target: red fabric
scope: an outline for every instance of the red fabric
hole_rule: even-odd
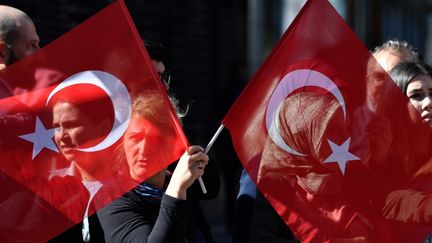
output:
[[[166,93],[165,88],[158,76],[128,13],[123,1],[118,1],[39,51],[7,68],[0,73],[0,79],[8,82],[14,90],[14,96],[0,100],[0,178],[1,182],[0,197],[0,241],[5,242],[25,241],[45,242],[83,219],[84,211],[89,200],[89,193],[81,182],[82,173],[78,173],[77,164],[82,169],[90,171],[103,186],[97,193],[92,202],[95,208],[91,208],[89,214],[102,207],[127,191],[136,183],[131,180],[122,144],[124,131],[105,148],[92,152],[74,150],[74,164],[67,160],[68,156],[55,151],[54,139],[50,137],[44,140],[54,146],[50,148],[46,145],[37,150],[31,134],[35,135],[38,120],[45,130],[53,129],[53,107],[57,102],[66,101],[80,108],[84,115],[79,117],[79,122],[92,122],[94,130],[104,131],[103,135],[91,136],[93,131],[85,131],[86,140],[79,148],[88,149],[99,144],[114,133],[112,129],[121,113],[126,117],[131,116],[132,103],[138,95],[144,99],[145,109],[161,120],[148,118],[152,125],[152,136],[146,137],[146,143],[159,149],[146,153],[148,167],[146,171],[146,179],[180,157],[186,148],[187,142]],[[102,73],[115,77],[119,82],[108,79],[110,84],[116,84],[106,90],[93,84],[77,84],[54,91],[74,75],[89,70],[95,70],[94,75]],[[96,76],[105,81],[106,76]],[[120,123],[128,125],[129,119]]]
[[[391,193],[397,190],[414,188],[412,181],[416,179],[416,173],[431,157],[431,129],[423,122],[404,96],[334,9],[327,0],[310,0],[304,7],[264,63],[228,112],[222,122],[230,131],[237,154],[262,193],[300,240],[306,242],[367,242],[399,242],[398,233],[403,228],[409,228],[413,237],[425,239],[424,231],[416,231],[411,228],[430,226],[428,216],[418,217],[419,212],[410,212],[416,219],[395,224],[393,222],[407,217],[405,212],[399,208],[391,210],[392,214],[383,214],[383,209],[395,204],[394,200],[407,201],[416,205],[425,206],[417,197],[411,197],[410,191],[399,193],[395,200]],[[271,134],[280,134],[280,139],[274,138]],[[278,128],[272,132],[269,124]]]

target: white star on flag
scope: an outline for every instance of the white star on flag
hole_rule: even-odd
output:
[[[357,160],[361,160],[358,157],[348,151],[349,149],[350,138],[348,138],[342,145],[338,145],[329,140],[328,141],[332,151],[332,154],[323,162],[326,163],[333,162],[337,162],[342,173],[343,174],[344,174],[346,166],[347,161]]]
[[[23,135],[19,136],[21,138],[32,143],[33,143],[33,148],[32,159],[34,159],[43,148],[47,148],[58,153],[59,152],[57,147],[54,143],[52,139],[54,135],[55,128],[51,129],[46,129],[41,121],[37,115],[36,117],[35,132],[33,133]]]

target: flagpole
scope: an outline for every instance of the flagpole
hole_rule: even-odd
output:
[[[207,154],[220,134],[222,131],[224,127],[223,123],[218,129],[211,139],[209,143],[208,144],[205,149],[205,153]],[[203,193],[204,194],[208,193],[207,192],[205,185],[201,177],[198,178],[198,179],[201,189]]]

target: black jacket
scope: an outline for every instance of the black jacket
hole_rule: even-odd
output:
[[[187,243],[197,242],[196,236],[196,229],[201,233],[198,235],[204,237],[205,242],[214,242],[211,236],[207,223],[195,214],[197,203],[187,201],[174,198],[167,195],[163,196],[161,203],[152,203],[141,199],[132,189],[123,196],[101,210],[97,213],[104,231],[106,242],[156,242],[160,243],[165,242],[169,243],[182,242],[189,242]]]

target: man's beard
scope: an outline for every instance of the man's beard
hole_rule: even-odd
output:
[[[19,60],[16,55],[14,51],[8,46],[7,47],[9,53],[7,54],[9,54],[7,60],[5,60],[5,62],[6,66],[10,65],[18,61]]]

